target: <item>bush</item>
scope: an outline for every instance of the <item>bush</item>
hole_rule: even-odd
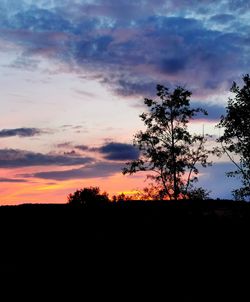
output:
[[[88,187],[86,188],[80,189],[75,191],[73,194],[69,194],[68,199],[68,203],[72,205],[80,205],[84,206],[100,204],[104,204],[108,202],[109,202],[108,194],[105,192],[104,191],[101,195],[100,192],[100,188],[98,187]]]

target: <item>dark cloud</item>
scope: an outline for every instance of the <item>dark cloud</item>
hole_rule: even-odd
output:
[[[89,157],[75,156],[59,155],[55,155],[38,153],[16,149],[0,149],[0,168],[16,168],[20,167],[39,166],[49,166],[53,165],[66,166],[81,165],[89,163],[93,161],[93,159]]]
[[[73,146],[77,149],[83,151],[88,151],[93,148],[90,148],[86,145],[75,145],[77,146]]]
[[[120,77],[116,77],[115,79],[104,78],[103,83],[107,84],[112,86],[112,87],[116,92],[118,94],[122,96],[141,95],[153,96],[154,94],[156,85],[154,79],[153,81],[153,78],[151,82],[144,81],[142,78],[141,81],[133,81],[129,78]]]
[[[124,161],[125,160],[133,160],[138,159],[139,155],[139,150],[132,145],[123,143],[111,142],[112,143],[108,143],[99,148],[99,152],[103,154],[105,159],[112,160]]]
[[[43,130],[36,128],[18,128],[14,129],[6,129],[0,130],[0,138],[11,137],[15,136],[24,137],[30,137],[43,134],[44,133],[48,133],[48,131]]]
[[[179,72],[185,68],[186,62],[187,64],[186,58],[178,58],[172,57],[174,58],[168,58],[163,60],[162,63],[162,70],[170,74],[175,74]]]
[[[219,14],[212,16],[210,19],[210,21],[219,23],[223,24],[228,23],[235,20],[237,18],[233,15],[231,14]]]
[[[194,108],[201,108],[207,111],[208,115],[207,116],[201,113],[199,113],[196,115],[195,119],[205,119],[210,120],[219,121],[220,117],[225,114],[225,106],[219,104],[214,104],[206,103],[201,101],[199,102],[191,102],[191,106]]]
[[[70,142],[62,142],[64,143],[60,143],[56,145],[56,147],[65,149],[70,148],[72,148],[72,143]]]
[[[244,52],[242,46],[247,44],[244,37],[241,33],[225,33],[214,30],[207,29],[200,21],[184,18],[162,17],[156,17],[138,22],[137,34],[131,34],[130,40],[122,43],[113,43],[111,48],[110,57],[108,57],[102,62],[102,66],[110,64],[111,52],[113,63],[117,61],[117,71],[122,66],[125,68],[123,73],[115,73],[114,68],[105,73],[105,83],[109,85],[118,93],[124,95],[129,95],[144,94],[154,87],[157,82],[166,83],[171,82],[187,84],[190,88],[199,87],[195,92],[206,91],[209,93],[215,93],[229,80],[238,75],[247,69],[246,59],[239,54]],[[178,78],[172,78],[178,74]]]
[[[102,154],[104,158],[110,160],[115,161],[119,161],[132,160],[137,159],[139,155],[139,151],[137,148],[130,144],[115,142],[108,140],[105,144],[100,147],[93,147],[82,144],[83,145],[78,145],[72,146],[72,144],[71,143],[67,143],[59,144],[59,146],[68,149],[66,148],[71,148],[85,152],[93,152]],[[77,154],[76,150],[72,150],[68,152],[63,153],[66,155],[73,156]]]
[[[226,88],[225,83],[240,76],[248,71],[250,62],[248,37],[249,25],[245,14],[249,9],[248,1],[227,0],[223,1],[203,0],[195,0],[185,1],[181,0],[133,1],[126,1],[100,0],[96,2],[89,2],[72,0],[58,1],[49,2],[39,1],[32,5],[20,0],[19,4],[0,5],[2,11],[0,25],[0,38],[13,42],[23,49],[22,56],[30,58],[38,56],[58,60],[66,65],[72,70],[82,70],[98,76],[100,81],[113,89],[117,93],[125,96],[148,94],[159,83],[165,84],[171,82],[179,84],[184,83],[198,94],[202,91],[213,94]],[[220,24],[226,24],[231,27],[227,30],[220,29]],[[241,15],[246,18],[238,18],[239,11]],[[206,19],[199,16],[205,15]]]
[[[9,183],[21,183],[28,182],[28,180],[24,179],[10,178],[0,178],[0,183],[6,182]]]
[[[70,151],[64,152],[63,154],[67,156],[71,156],[75,157],[78,156],[82,156],[74,150],[72,150]]]
[[[73,169],[64,171],[58,171],[40,172],[32,174],[23,174],[19,176],[26,177],[32,177],[46,179],[56,180],[60,181],[74,179],[100,178],[112,176],[113,174],[121,172],[122,168],[123,168],[123,164],[119,163],[109,162],[99,162],[97,163],[89,164],[83,167],[77,169]]]

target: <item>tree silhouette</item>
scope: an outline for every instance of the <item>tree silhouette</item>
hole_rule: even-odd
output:
[[[241,89],[234,81],[230,91],[234,94],[234,98],[229,98],[225,116],[222,116],[218,127],[224,129],[224,133],[218,140],[221,144],[223,152],[226,154],[236,167],[236,170],[228,173],[228,176],[240,176],[242,181],[242,187],[233,191],[236,199],[241,199],[243,200],[250,197],[250,80],[249,73],[243,76],[244,85]]]
[[[207,190],[203,188],[199,187],[197,188],[191,188],[188,193],[188,197],[193,200],[207,200],[211,197],[209,197],[210,191]]]
[[[207,160],[209,154],[204,145],[206,141],[204,135],[192,135],[188,130],[188,123],[196,114],[200,112],[207,115],[206,111],[200,108],[190,109],[190,100],[191,92],[181,87],[177,87],[171,93],[168,88],[161,85],[156,86],[158,98],[156,100],[145,98],[144,102],[147,106],[149,112],[140,114],[140,117],[146,126],[146,130],[136,133],[134,137],[134,145],[138,147],[140,151],[140,155],[139,159],[128,163],[123,170],[123,174],[132,174],[141,171],[151,171],[154,173],[147,176],[154,181],[159,189],[159,194],[162,199],[165,198],[176,200],[182,198],[188,198],[188,194],[194,183],[197,179],[198,170],[196,165],[199,163],[205,167],[210,164]]]
[[[107,193],[105,192],[101,194],[100,193],[100,188],[98,187],[87,187],[89,188],[85,188],[78,190],[76,190],[73,194],[69,194],[68,199],[68,203],[72,205],[81,205],[85,206],[92,205],[107,203],[109,200]]]
[[[145,187],[141,190],[139,190],[134,194],[134,198],[137,200],[160,200],[163,198],[160,193],[162,189],[161,185],[159,184],[153,183],[151,182]]]
[[[112,197],[112,201],[115,202],[119,202],[128,201],[132,200],[132,197],[128,195],[125,195],[124,193],[120,193],[122,194],[115,195]]]

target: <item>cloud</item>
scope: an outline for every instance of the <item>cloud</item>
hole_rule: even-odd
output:
[[[34,71],[38,68],[39,62],[39,60],[36,60],[29,57],[19,56],[21,57],[18,57],[10,64],[6,66],[9,67],[17,69],[30,71]]]
[[[73,149],[79,150],[85,152],[92,152],[102,154],[105,159],[113,161],[120,161],[133,160],[138,158],[139,156],[139,151],[137,148],[130,144],[115,142],[111,142],[109,141],[100,147],[93,147],[82,144],[83,145],[77,145],[73,146],[72,144],[67,142],[65,143],[59,144],[58,147],[61,147],[67,149],[72,149],[68,152],[63,153],[66,155],[73,156],[77,154],[75,150]]]
[[[221,24],[230,23],[230,22],[235,20],[237,18],[234,15],[230,14],[217,14],[213,16],[210,19],[210,21],[219,23]]]
[[[84,125],[73,125],[67,124],[69,125],[64,125],[60,126],[61,131],[74,131],[76,133],[81,133],[79,132],[85,133],[89,132],[88,131],[87,127]]]
[[[187,62],[186,58],[179,58],[173,57],[171,58],[167,58],[163,60],[161,65],[162,67],[162,71],[171,74],[176,74],[185,69],[186,64]]]
[[[31,178],[38,178],[47,180],[62,181],[79,179],[102,178],[109,177],[117,173],[121,173],[121,169],[125,166],[121,163],[115,162],[95,162],[97,163],[87,164],[80,168],[61,171],[57,170],[45,172],[39,172],[31,174],[24,174],[18,175],[18,177]],[[228,162],[221,163],[216,163],[212,166],[207,168],[199,168],[201,174],[200,174],[198,183],[195,185],[200,186],[206,189],[211,190],[211,197],[214,198],[220,197],[219,198],[231,199],[232,197],[231,190],[241,187],[240,180],[236,178],[228,178],[225,173],[231,171],[235,170],[234,165]]]
[[[33,5],[31,6],[26,6],[25,8],[21,8],[17,9],[16,13],[12,13],[11,18],[6,19],[2,21],[2,26],[13,29],[18,29],[20,28],[28,30],[45,31],[49,31],[53,32],[58,31],[72,31],[72,26],[70,21],[64,18],[59,14],[48,9],[39,8],[37,5]]]
[[[114,33],[120,29],[114,28],[112,34],[113,40],[109,45],[106,52],[99,52],[95,45],[95,36],[92,47],[97,52],[87,53],[80,44],[75,46],[79,49],[79,53],[86,58],[95,60],[93,63],[95,68],[104,74],[103,82],[111,87],[118,93],[124,95],[134,95],[148,92],[149,87],[145,89],[145,85],[154,89],[156,82],[166,83],[170,82],[181,83],[185,83],[192,89],[198,86],[196,93],[202,90],[212,93],[216,91],[246,67],[245,61],[239,54],[243,52],[242,46],[247,44],[242,34],[234,32],[232,33],[221,32],[217,30],[209,29],[200,21],[192,18],[174,17],[163,17],[156,16],[137,21],[136,29],[130,29],[129,39],[120,42],[121,37]],[[77,62],[81,65],[85,62],[80,60]],[[123,67],[123,73],[118,72]],[[79,59],[78,54],[75,59]],[[112,69],[108,67],[112,64]],[[99,62],[97,67],[95,63]]]
[[[32,5],[25,1],[20,0],[19,4],[0,5],[2,12],[0,24],[0,38],[14,43],[22,50],[21,55],[26,58],[44,58],[61,62],[71,70],[85,71],[91,77],[98,75],[100,82],[108,86],[118,94],[126,96],[152,94],[157,83],[166,84],[170,83],[179,84],[184,83],[198,95],[204,90],[207,94],[215,94],[223,90],[228,89],[233,79],[237,80],[243,73],[247,72],[250,63],[248,34],[249,26],[247,15],[249,4],[245,1],[226,0],[222,1],[200,0],[138,1],[124,1],[100,0],[96,2],[89,2],[75,0],[69,1],[38,1]],[[22,64],[27,61],[19,59]],[[221,25],[227,23],[227,27]]]
[[[44,133],[48,133],[48,131],[43,130],[36,128],[16,128],[14,129],[6,129],[0,130],[0,138],[11,137],[15,136],[24,137],[34,137],[32,136],[40,135]]]
[[[88,151],[93,149],[94,148],[90,148],[86,145],[77,145],[73,147],[75,148],[82,151]]]
[[[28,180],[24,179],[10,178],[0,178],[0,183],[5,183],[3,182],[12,183],[21,183],[28,182]]]
[[[207,111],[208,115],[207,116],[202,113],[198,113],[194,119],[201,119],[213,121],[219,121],[220,117],[225,114],[226,111],[225,106],[219,103],[215,104],[205,103],[201,101],[200,102],[196,101],[197,102],[191,102],[191,107],[196,108],[201,108]]]
[[[56,180],[60,181],[74,179],[78,179],[99,178],[108,177],[113,175],[116,173],[121,172],[123,165],[124,164],[112,162],[96,162],[98,163],[88,164],[84,166],[84,167],[62,171],[58,171],[40,172],[32,174],[22,174],[18,176],[25,177],[38,178],[45,179]]]
[[[104,145],[98,149],[99,152],[104,155],[104,158],[110,160],[116,160],[120,161],[129,160],[133,160],[138,159],[139,155],[139,151],[137,148],[130,144],[112,142]]]
[[[0,149],[0,168],[16,168],[20,167],[41,166],[50,166],[54,165],[65,166],[81,165],[89,163],[95,159],[88,157],[76,156],[58,155],[46,154],[38,153],[16,149]]]
[[[70,151],[64,152],[63,154],[67,156],[75,156],[73,157],[78,156],[82,156],[74,150],[72,150]]]
[[[61,148],[65,149],[72,148],[72,143],[70,142],[62,142],[64,143],[60,143],[56,145],[57,148]]]

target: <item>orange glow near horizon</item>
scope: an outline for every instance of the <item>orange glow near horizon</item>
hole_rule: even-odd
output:
[[[99,187],[101,192],[107,192],[111,200],[113,196],[122,194],[133,199],[139,199],[144,195],[143,188],[147,187],[146,176],[148,172],[141,172],[135,175],[122,175],[121,173],[117,173],[109,177],[97,178],[82,179],[59,181],[43,180],[35,178],[31,178],[28,182],[13,183],[3,182],[1,184],[1,193],[0,205],[15,205],[27,203],[67,203],[67,198],[70,193],[74,193],[78,189],[86,187],[95,186]],[[11,171],[6,169],[5,173],[6,177],[11,177],[11,175],[18,175],[22,169],[17,169]],[[35,168],[29,168],[24,171],[31,173]],[[151,197],[142,199],[153,199]]]
[[[110,177],[102,178],[93,178],[80,180],[71,180],[56,182],[50,182],[38,179],[31,179],[30,182],[24,183],[1,183],[1,196],[0,205],[16,205],[26,203],[67,203],[67,196],[71,193],[75,192],[76,190],[84,187],[95,186],[100,187],[101,192],[107,192],[111,199],[113,195],[117,195],[123,192],[134,192],[141,189],[145,186],[144,181],[144,176],[125,176],[120,173],[118,173]]]

